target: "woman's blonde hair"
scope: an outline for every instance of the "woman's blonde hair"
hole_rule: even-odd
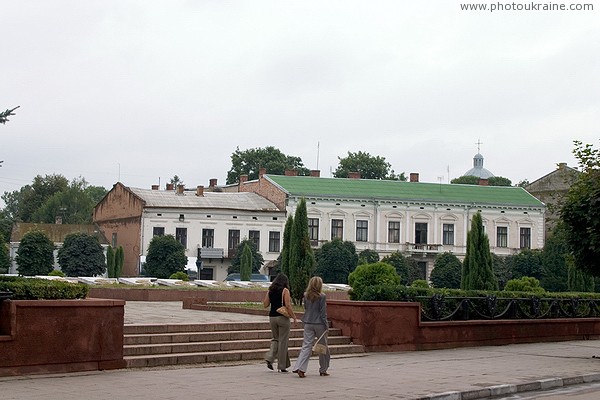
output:
[[[322,288],[323,282],[321,278],[322,277],[314,276],[309,281],[306,291],[306,296],[310,301],[314,301],[320,297],[322,292]]]

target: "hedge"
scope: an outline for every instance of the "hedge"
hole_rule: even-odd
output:
[[[56,299],[82,299],[87,297],[90,288],[84,284],[59,281],[53,281],[44,279],[7,276],[0,276],[0,292],[11,291],[13,300],[38,300],[43,299],[47,300]]]

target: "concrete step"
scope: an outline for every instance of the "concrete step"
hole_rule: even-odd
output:
[[[205,342],[209,341],[232,340],[271,339],[271,329],[266,329],[262,330],[242,330],[222,331],[200,332],[184,332],[162,333],[124,334],[124,345],[137,345],[167,343]],[[303,329],[292,329],[290,332],[290,338],[303,337]],[[340,329],[331,328],[329,332],[329,336],[334,336],[342,334]]]
[[[192,353],[214,351],[221,351],[244,350],[264,349],[265,352],[269,347],[271,342],[270,338],[246,340],[231,340],[179,343],[149,344],[139,345],[124,345],[124,356],[152,355],[157,354],[182,353]],[[333,336],[328,338],[328,345],[346,345],[351,344],[351,338],[347,336]],[[289,340],[289,347],[300,347],[302,344],[302,337],[296,337]]]
[[[172,365],[190,364],[211,363],[240,361],[259,360],[263,360],[267,349],[254,349],[250,350],[220,351],[189,353],[175,353],[144,356],[132,356],[124,357],[129,368],[152,367]],[[363,346],[357,345],[329,345],[331,355],[363,353],[364,349]],[[290,357],[296,358],[301,348],[289,348]]]
[[[255,323],[221,323],[154,325],[125,325],[124,330],[124,357],[128,367],[150,367],[171,365],[244,361],[263,359],[270,346],[271,338],[269,322],[257,322]],[[328,339],[331,355],[364,353],[364,346],[354,345],[351,338],[343,335],[340,329],[330,328]],[[290,332],[289,357],[297,357],[302,343],[303,329],[294,327]]]

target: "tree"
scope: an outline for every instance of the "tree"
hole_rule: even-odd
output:
[[[568,246],[573,255],[576,267],[595,276],[600,276],[600,151],[589,144],[584,145],[579,141],[575,141],[574,155],[578,159],[581,172],[574,184],[570,188],[560,214],[565,227]]]
[[[252,260],[253,262],[252,252],[249,245],[246,243],[243,247],[240,264],[240,281],[250,281],[252,269]]]
[[[457,178],[451,179],[451,184],[462,184],[475,185],[479,185],[480,181],[479,177],[471,175],[461,176]],[[511,186],[512,184],[511,180],[507,178],[503,177],[496,176],[488,178],[488,186]]]
[[[173,178],[170,179],[170,183],[174,185],[174,187],[177,187],[179,185],[184,185],[184,182],[177,176],[179,175],[174,175]]]
[[[187,257],[185,254],[185,247],[172,235],[156,236],[152,238],[149,244],[148,251],[146,258],[145,269],[146,276],[152,276],[163,279],[166,279],[174,273],[180,271],[184,272],[187,261]]]
[[[83,233],[73,233],[66,236],[63,245],[58,252],[58,260],[62,271],[68,276],[96,276],[104,274],[106,270],[105,258],[103,250],[97,237],[96,236]]]
[[[567,264],[568,274],[567,281],[568,291],[573,292],[593,292],[595,284],[593,277],[591,275],[584,271],[575,267],[573,257],[567,257]]]
[[[417,262],[411,258],[405,257],[401,252],[397,251],[385,257],[380,261],[392,265],[395,269],[397,274],[400,276],[401,284],[409,286],[414,280],[417,280],[423,278],[420,273]]]
[[[115,252],[113,248],[109,245],[107,248],[106,255],[106,266],[107,274],[108,278],[114,278],[116,277],[115,266]]]
[[[492,262],[494,274],[497,280],[500,287],[504,287],[509,280],[511,280],[513,276],[512,272],[510,258],[513,256],[500,256],[492,253]]]
[[[33,230],[26,233],[21,240],[15,259],[18,266],[17,268],[20,275],[25,275],[29,276],[38,275],[46,275],[53,270],[54,260],[54,245],[50,239],[42,232],[37,230]]]
[[[338,157],[339,164],[333,175],[337,178],[347,178],[350,172],[359,172],[362,179],[377,179],[394,180],[407,181],[403,172],[398,175],[397,176],[391,168],[391,164],[385,161],[385,157],[373,156],[366,152],[359,151],[355,153],[349,152],[345,158]]]
[[[567,284],[568,278],[567,258],[569,255],[569,250],[567,242],[566,233],[563,225],[559,222],[553,230],[551,235],[547,238],[542,253],[542,257],[543,273],[540,282],[545,289],[552,292],[563,292],[568,290]]]
[[[451,288],[456,289],[460,288],[462,263],[455,255],[449,252],[445,252],[436,256],[434,263],[434,267],[430,275],[430,279],[434,287],[439,288]]]
[[[242,256],[245,246],[248,245],[250,249],[252,257],[252,266],[251,273],[258,273],[260,269],[264,263],[264,259],[262,255],[256,248],[254,242],[248,239],[244,239],[237,245],[234,257],[232,258],[231,265],[228,269],[228,273],[240,273],[241,261]]]
[[[348,282],[352,289],[350,292],[350,298],[354,300],[360,300],[366,288],[375,285],[396,285],[400,283],[400,278],[397,274],[395,268],[391,265],[384,262],[378,262],[371,264],[364,264],[360,265],[349,275]]]
[[[0,123],[3,124],[4,124],[9,121],[8,118],[10,116],[16,115],[13,112],[21,106],[18,106],[12,109],[8,109],[2,112],[0,112]]]
[[[240,175],[247,175],[250,180],[258,179],[260,168],[265,168],[267,172],[271,174],[282,175],[288,170],[297,170],[299,175],[310,175],[310,170],[305,167],[300,157],[286,155],[276,148],[272,146],[268,146],[264,148],[256,148],[240,151],[239,146],[231,156],[232,167],[227,174],[226,184],[232,184],[238,182]]]
[[[467,234],[467,247],[461,277],[461,289],[470,290],[498,290],[498,282],[493,272],[492,263],[492,258],[489,246],[489,240],[483,228],[481,213],[477,212],[473,217],[470,230]]]
[[[538,249],[530,250],[532,249],[525,249],[508,258],[511,267],[513,278],[518,279],[526,276],[535,278],[541,281],[543,274],[542,252]]]
[[[379,262],[380,258],[379,254],[374,250],[368,249],[364,249],[359,253],[358,258],[358,265],[365,264],[369,264]]]
[[[122,246],[119,246],[116,251],[114,256],[115,258],[115,278],[117,278],[121,277],[124,264],[124,250]]]
[[[329,283],[339,283],[346,284],[348,281],[348,275],[356,268],[358,260],[355,246],[352,242],[346,241],[337,238],[322,245],[322,247],[316,250],[315,255],[316,265],[315,274],[322,277],[323,281]]]
[[[0,273],[7,273],[10,267],[10,259],[8,247],[3,235],[0,232]]]
[[[302,304],[303,294],[310,278],[314,272],[315,264],[315,258],[310,243],[308,232],[308,223],[306,202],[303,197],[299,202],[295,212],[290,241],[289,274],[292,298],[296,304]]]
[[[290,245],[291,233],[293,225],[293,216],[289,215],[286,221],[284,229],[283,239],[283,243],[280,255],[280,267],[282,273],[289,277],[289,267]]]

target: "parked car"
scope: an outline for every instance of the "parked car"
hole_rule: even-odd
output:
[[[268,275],[256,274],[251,274],[250,282],[270,282],[269,276]],[[225,281],[241,281],[240,273],[230,273],[225,279]]]

